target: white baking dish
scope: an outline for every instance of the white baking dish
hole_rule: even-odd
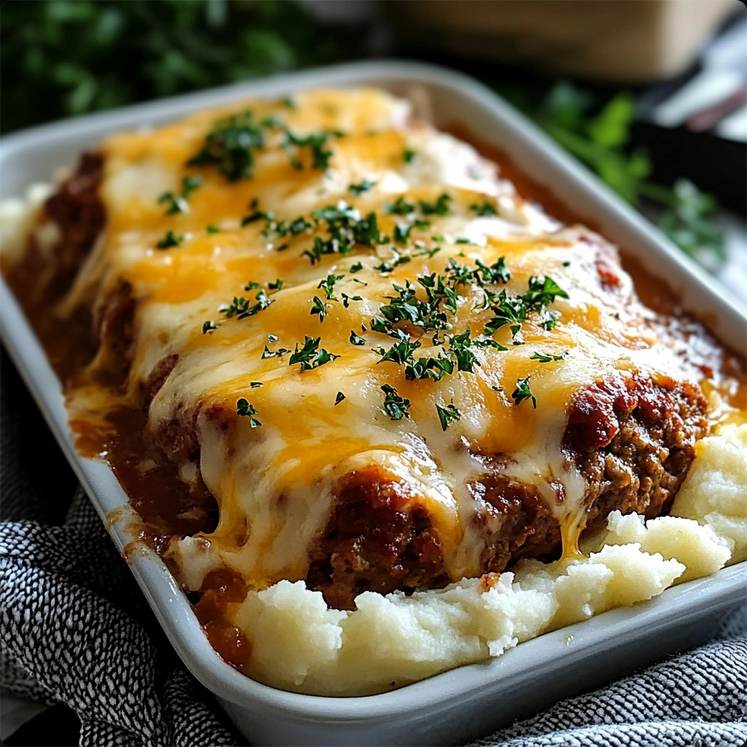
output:
[[[147,549],[128,555],[133,573],[168,636],[187,667],[212,692],[247,739],[259,744],[452,744],[472,738],[539,709],[557,699],[589,689],[677,649],[706,639],[714,618],[747,597],[747,563],[738,564],[715,575],[670,589],[649,603],[614,610],[590,620],[528,641],[493,661],[463,667],[389,693],[356,698],[328,698],[279,691],[246,678],[224,663],[208,644],[184,595],[160,559]],[[686,308],[707,320],[711,329],[726,343],[743,352],[747,338],[747,309],[707,283],[705,275],[636,213],[487,88],[466,77],[440,68],[418,64],[386,62],[353,64],[283,76],[207,91],[35,128],[0,139],[0,197],[19,196],[34,181],[47,181],[57,168],[72,164],[80,151],[91,147],[112,131],[165,122],[198,108],[245,97],[282,95],[313,86],[375,85],[404,96],[417,89],[428,94],[432,119],[437,127],[462,122],[479,138],[503,148],[521,170],[547,186],[574,211],[589,218],[610,238],[680,295]],[[132,539],[126,529],[128,508],[126,496],[106,463],[80,458],[75,451],[59,384],[41,348],[6,286],[1,284],[3,340],[102,519],[118,517],[109,528],[120,551]]]

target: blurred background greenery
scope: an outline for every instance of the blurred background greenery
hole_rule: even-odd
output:
[[[0,63],[2,74],[0,130],[3,134],[39,123],[222,84],[318,65],[380,54],[381,40],[368,21],[339,23],[310,12],[307,4],[284,0],[10,0],[0,11]],[[635,116],[635,99],[629,92],[595,86],[591,89],[537,75],[467,65],[462,68],[476,74],[512,101],[626,200],[634,205],[655,204],[659,226],[684,250],[714,269],[724,258],[723,237],[714,219],[717,201],[685,179],[666,186],[651,181],[654,168],[650,155],[631,143],[631,129]]]

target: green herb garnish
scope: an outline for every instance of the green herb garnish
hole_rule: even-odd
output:
[[[162,239],[156,243],[156,248],[162,250],[178,246],[183,242],[185,236],[175,234],[172,230],[168,230],[163,239]]]
[[[250,417],[249,423],[251,428],[255,428],[261,426],[262,424],[255,416],[258,412],[255,407],[248,402],[245,398],[240,398],[237,402],[237,414],[240,416]]]
[[[313,338],[305,335],[305,340],[300,349],[297,343],[295,349],[289,360],[289,365],[300,364],[300,372],[314,369],[331,361],[341,356],[332,354],[323,348],[319,348],[321,337]]]
[[[452,404],[450,404],[445,407],[436,406],[441,426],[443,431],[446,431],[450,423],[461,418],[461,414],[457,408]]]
[[[537,401],[529,386],[530,376],[517,379],[515,389],[511,395],[516,405],[527,399],[530,399],[534,408],[536,409]]]
[[[547,363],[555,361],[560,361],[564,359],[567,355],[567,351],[566,351],[559,355],[549,355],[535,351],[530,358],[530,360],[536,360],[542,363]]]
[[[389,384],[385,384],[380,387],[385,394],[385,398],[383,406],[383,411],[393,420],[399,420],[410,417],[409,412],[409,408],[411,404],[410,400],[405,398],[400,397],[396,389]]]
[[[376,183],[364,178],[360,183],[356,184],[351,183],[348,187],[348,191],[351,195],[358,196],[370,190]]]

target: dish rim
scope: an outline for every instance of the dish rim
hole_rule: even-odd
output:
[[[525,667],[522,659],[561,659],[562,650],[570,651],[569,638],[591,647],[639,626],[649,614],[654,619],[664,605],[666,617],[689,610],[696,596],[705,604],[713,604],[739,587],[747,562],[739,563],[711,576],[670,588],[659,597],[641,605],[617,609],[530,640],[494,659],[456,668],[385,693],[363,696],[332,697],[289,692],[264,685],[233,669],[210,647],[184,594],[159,556],[152,550],[141,548],[128,555],[128,563],[156,616],[183,662],[204,686],[217,695],[241,706],[250,700],[259,705],[316,721],[373,722],[417,712],[421,715],[433,711],[455,695],[468,699],[488,683]],[[482,98],[482,103],[511,129],[525,131],[527,140],[539,141],[541,154],[578,186],[597,192],[597,201],[658,249],[726,317],[747,325],[747,306],[728,294],[705,284],[699,268],[631,207],[626,205],[592,174],[487,87],[465,75],[430,64],[394,61],[368,61],[313,69],[191,93],[36,127],[0,138],[0,170],[11,152],[30,148],[42,141],[89,135],[98,140],[105,130],[126,129],[146,119],[159,122],[177,118],[195,109],[246,97],[278,95],[313,87],[372,85],[375,80],[454,87],[464,94]],[[0,326],[2,339],[68,460],[92,500],[120,552],[134,539],[126,527],[132,514],[127,497],[107,463],[80,457],[76,452],[59,383],[37,339],[3,278],[0,282],[0,301],[4,311]],[[112,521],[115,510],[122,514]]]

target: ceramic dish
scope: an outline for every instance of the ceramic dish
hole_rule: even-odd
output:
[[[715,617],[747,596],[747,570],[743,562],[708,577],[672,588],[650,602],[616,610],[526,642],[493,661],[459,668],[385,694],[350,698],[328,698],[279,691],[250,680],[223,662],[208,644],[187,601],[170,573],[154,553],[143,548],[127,554],[131,568],[167,635],[188,668],[211,691],[246,738],[260,744],[452,744],[464,741],[539,709],[557,699],[588,690],[612,678],[707,637]],[[706,320],[710,329],[726,344],[743,352],[747,333],[747,310],[704,282],[703,273],[644,220],[493,93],[469,78],[436,67],[402,63],[363,63],[311,71],[179,97],[45,126],[10,136],[0,141],[0,197],[20,195],[33,182],[47,179],[56,168],[71,164],[79,152],[112,132],[147,124],[160,124],[200,108],[246,97],[279,96],[310,87],[374,85],[402,96],[429,100],[429,116],[438,128],[462,122],[476,138],[507,151],[517,167],[558,195],[570,210],[593,221],[596,228],[623,248],[624,256],[638,260],[650,274],[669,285],[690,312]],[[2,287],[3,340],[120,551],[132,539],[126,528],[131,512],[127,498],[107,464],[79,457],[75,451],[60,386],[26,320],[4,283]]]

